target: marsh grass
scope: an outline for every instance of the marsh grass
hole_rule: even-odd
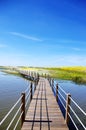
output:
[[[54,68],[48,68],[50,69],[46,68],[49,70],[51,77],[56,78],[62,79],[71,80],[77,83],[81,84],[86,83],[86,67],[83,67],[78,66],[74,67],[68,67]]]
[[[86,84],[86,66],[78,66],[64,67],[59,67],[57,68],[53,67],[51,68],[47,67],[49,68],[41,67],[27,67],[23,66],[22,68],[22,66],[17,68],[20,68],[18,69],[25,70],[38,72],[41,76],[45,75],[45,72],[48,76],[48,74],[53,78],[55,78],[67,80],[71,80],[79,84]],[[5,72],[17,75],[19,75],[18,72],[13,69],[11,68],[13,67],[8,68],[10,67],[6,67]]]
[[[40,74],[44,73],[43,74],[47,73],[48,74],[53,78],[63,79],[67,80],[71,80],[77,83],[82,84],[84,83],[85,85],[86,81],[86,66],[73,66],[69,67],[60,67],[56,68],[58,67],[54,68],[56,67],[48,68],[50,67],[46,68],[42,67],[43,68],[37,67],[25,67],[21,69],[36,71],[40,73]]]
[[[54,67],[50,68],[46,68],[42,67],[43,68],[37,67],[27,67],[21,68],[27,70],[36,71],[40,73],[40,75],[43,74],[47,73],[48,74],[53,78],[55,78],[67,80],[71,80],[79,84],[85,84],[86,82],[86,66],[73,66],[69,67],[60,67],[56,68]]]

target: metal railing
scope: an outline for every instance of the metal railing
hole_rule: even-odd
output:
[[[61,87],[56,83],[55,83],[53,79],[50,79],[49,81],[51,85],[52,91],[53,89],[54,94],[56,97],[56,101],[59,102],[60,102],[64,109],[65,113],[65,117],[64,117],[67,124],[69,124],[70,121],[70,119],[76,129],[77,130],[86,130],[86,126],[85,125],[81,119],[83,116],[86,120],[86,114],[82,109],[74,100],[69,93],[67,93],[61,88],[63,87]],[[81,117],[78,116],[80,115],[76,113],[74,107],[75,105],[75,108],[79,110],[80,112],[79,113],[83,115]]]
[[[8,121],[8,119],[16,108],[17,110],[11,119],[11,120],[7,126],[6,126],[5,130],[10,130],[10,129],[14,122],[15,125],[12,127],[12,130],[16,130],[20,121],[21,121],[21,128],[22,126],[22,125],[25,119],[25,115],[27,111],[27,107],[28,107],[32,99],[33,94],[35,91],[37,83],[36,85],[36,83],[32,84],[32,82],[31,82],[27,89],[26,88],[25,92],[22,93],[20,97],[14,105],[7,114],[2,120],[0,123],[0,127],[3,127],[1,126],[5,124],[4,123],[7,119]],[[15,121],[16,119],[16,123]]]

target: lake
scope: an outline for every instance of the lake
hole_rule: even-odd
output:
[[[57,82],[66,92],[71,94],[71,96],[78,104],[86,113],[86,85],[80,85],[75,83],[71,81],[65,80],[57,80]]]
[[[1,72],[0,73],[0,122],[3,119],[6,114],[12,107],[19,98],[21,95],[21,93],[25,91],[29,84],[29,81],[26,80],[20,77],[16,76],[15,76]],[[79,85],[74,83],[74,82],[66,80],[56,80],[57,83],[58,81],[58,83],[66,92],[71,94],[71,96],[78,104],[86,113],[86,85]],[[85,118],[83,118],[85,126],[86,124],[86,116]],[[6,130],[4,129],[0,129],[1,130]],[[73,130],[72,128],[71,130]]]
[[[29,81],[26,80],[20,77],[16,76],[15,76],[1,72],[0,73],[0,122],[4,117],[16,102],[19,98],[21,95],[21,93],[25,91],[29,84]],[[0,130],[4,130],[5,129],[0,129]]]
[[[71,81],[65,80],[56,80],[56,81],[63,90],[65,90],[66,93],[70,93],[72,98],[73,98],[73,99],[84,111],[86,114],[86,85],[83,85],[77,84]],[[79,110],[80,109],[77,109],[75,105],[74,107],[72,103],[71,104],[73,107],[76,113],[80,118],[81,120],[84,124],[86,127],[86,116],[85,116],[82,114],[81,113]],[[80,127],[77,121],[73,115],[71,114],[74,119],[76,123],[79,127],[79,130],[84,130],[81,126]],[[72,127],[70,123],[70,127],[71,130],[76,130],[73,128],[71,128]]]

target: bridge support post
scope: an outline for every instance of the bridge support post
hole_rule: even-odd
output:
[[[71,95],[69,94],[67,94],[67,98],[66,107],[66,115],[65,119],[67,124],[69,123],[69,120],[70,116],[69,118],[70,109],[69,104],[70,106],[70,99]]]
[[[58,103],[58,84],[56,84],[56,100]]]
[[[23,113],[21,117],[21,126],[22,126],[25,119],[25,93],[23,93],[21,94],[22,98],[21,101],[22,105],[21,109],[21,113]]]

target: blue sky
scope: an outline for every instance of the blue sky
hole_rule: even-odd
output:
[[[0,0],[0,65],[12,65],[39,66],[49,66],[47,67],[56,66],[60,66],[81,65],[85,66],[86,64],[86,1],[84,0]]]

